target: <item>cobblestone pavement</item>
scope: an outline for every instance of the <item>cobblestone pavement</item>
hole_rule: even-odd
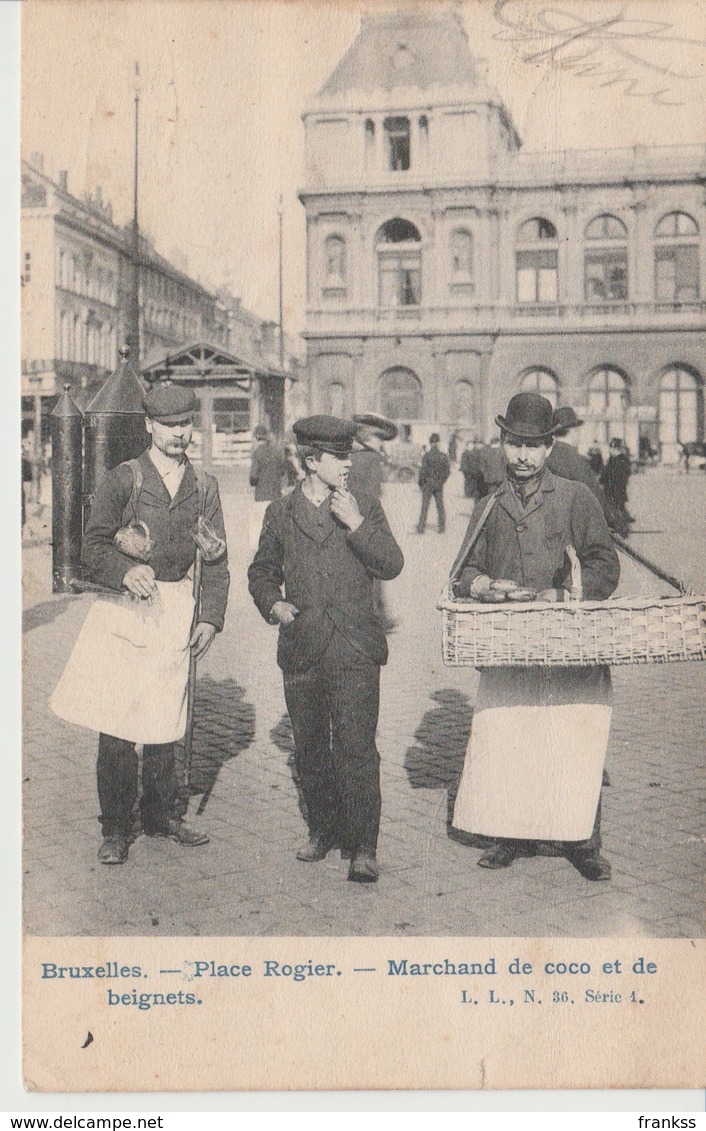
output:
[[[703,928],[704,827],[703,774],[706,663],[627,667],[614,669],[615,705],[608,760],[611,787],[604,789],[603,847],[614,868],[611,883],[588,883],[563,858],[525,858],[499,874],[476,867],[479,851],[448,837],[447,817],[462,766],[478,678],[472,670],[446,669],[441,662],[439,613],[433,607],[471,511],[455,474],[447,489],[448,534],[414,534],[419,496],[415,485],[389,485],[384,504],[407,557],[404,573],[387,588],[392,612],[400,624],[390,638],[390,662],[384,671],[378,742],[382,759],[383,812],[379,851],[382,874],[377,886],[346,883],[346,864],[335,852],[316,866],[297,863],[294,852],[306,836],[290,767],[292,742],[275,655],[276,632],[260,619],[245,589],[248,548],[238,537],[248,529],[249,498],[238,482],[221,477],[234,576],[226,628],[201,666],[190,821],[211,833],[210,845],[192,850],[140,836],[123,867],[102,868],[95,859],[99,840],[94,768],[97,736],[54,718],[47,704],[92,598],[50,595],[50,553],[37,520],[25,549],[25,877],[25,914],[28,933],[53,935],[259,935],[702,936]],[[706,563],[703,552],[706,476],[658,470],[632,478],[631,507],[637,518],[634,546],[706,592]],[[645,583],[627,566],[622,587],[633,590]]]

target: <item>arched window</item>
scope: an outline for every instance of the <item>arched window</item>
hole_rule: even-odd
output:
[[[658,301],[674,303],[694,302],[699,300],[699,229],[692,217],[683,212],[672,212],[661,218],[655,229],[655,296]]]
[[[593,424],[593,433],[596,440],[605,444],[614,437],[625,439],[625,416],[630,403],[629,387],[625,376],[616,369],[606,367],[595,370],[590,376],[588,383],[588,414]]]
[[[665,371],[661,377],[659,395],[659,438],[663,445],[673,445],[698,441],[703,438],[703,387],[695,375],[684,367],[674,366]]]
[[[464,229],[457,229],[451,235],[451,256],[452,284],[468,285],[473,283],[473,238],[471,233]]]
[[[346,280],[346,247],[345,240],[340,235],[329,235],[324,242],[324,288],[340,288],[345,286]]]
[[[376,250],[378,258],[379,306],[384,307],[417,306],[421,301],[421,237],[415,226],[406,220],[395,218],[382,225],[376,236]]]
[[[517,302],[522,303],[535,303],[556,302],[558,297],[558,253],[556,228],[551,222],[543,218],[533,218],[522,225],[517,233],[516,272]]]
[[[533,368],[525,372],[521,377],[519,386],[521,391],[537,393],[549,400],[553,408],[557,408],[559,384],[555,375],[548,370],[540,368]]]
[[[332,416],[342,417],[344,414],[344,386],[341,382],[332,381],[329,385],[328,390],[329,412]]]
[[[383,415],[398,422],[421,420],[423,413],[423,395],[421,383],[413,371],[402,367],[394,367],[383,373],[380,379],[380,410]]]
[[[621,220],[611,214],[603,214],[593,219],[585,229],[585,238],[588,244],[584,253],[584,285],[586,302],[627,301],[628,292],[627,229]]]

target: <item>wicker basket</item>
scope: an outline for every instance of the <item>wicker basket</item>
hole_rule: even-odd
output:
[[[684,595],[671,598],[620,597],[601,602],[577,601],[555,604],[545,602],[485,604],[455,598],[447,585],[437,607],[443,611],[443,660],[446,665],[477,667],[550,665],[573,666],[637,664],[706,660],[706,597]]]

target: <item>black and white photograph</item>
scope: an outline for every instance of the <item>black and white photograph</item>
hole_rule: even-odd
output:
[[[23,637],[23,904],[25,937],[106,939],[390,939],[465,939],[474,955],[483,939],[704,939],[704,751],[706,671],[706,349],[706,8],[695,0],[575,0],[316,3],[232,0],[26,0],[22,26],[21,317]]]

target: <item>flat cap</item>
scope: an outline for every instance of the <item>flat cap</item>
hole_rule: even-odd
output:
[[[293,431],[300,445],[313,447],[319,450],[337,455],[347,455],[351,452],[354,438],[360,426],[353,421],[326,415],[315,415],[296,421],[293,425]]]
[[[192,389],[183,386],[171,384],[156,384],[145,395],[143,399],[143,405],[146,415],[151,419],[164,424],[175,423],[195,412],[197,405],[197,399]]]
[[[396,438],[398,434],[398,428],[391,420],[379,414],[373,413],[355,414],[352,419],[361,426],[375,433],[384,441],[390,441]]]

